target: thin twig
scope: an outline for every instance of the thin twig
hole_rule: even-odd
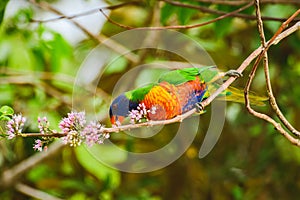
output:
[[[277,43],[276,39],[289,24],[296,16],[300,14],[300,9],[297,10],[297,11],[284,22],[282,24],[273,36],[266,44],[265,39],[263,32],[263,26],[260,14],[260,11],[257,12],[258,18],[258,27],[261,39],[261,42],[264,47],[262,53],[258,56],[257,60],[254,65],[254,70],[260,62],[263,57],[264,61],[264,68],[267,87],[267,92],[270,99],[270,104],[272,108],[275,112],[279,118],[281,122],[285,125],[285,127],[295,135],[299,137],[300,136],[300,132],[293,127],[284,116],[281,111],[277,103],[272,91],[271,83],[270,79],[268,63],[267,56],[267,51],[272,44],[276,42]],[[299,22],[293,26],[292,30],[298,30],[299,28]],[[255,2],[258,3],[256,4],[257,10],[259,10],[259,6],[257,5],[259,3]]]
[[[33,19],[29,20],[32,22],[43,23],[51,22],[63,19],[72,19],[92,14],[102,10],[112,10],[127,6],[128,5],[140,5],[144,3],[140,1],[129,1],[131,2],[127,2],[121,3],[116,5],[104,6],[75,14],[71,15],[65,15],[48,19],[43,20]],[[196,9],[206,13],[221,15],[227,14],[225,13],[227,12],[220,11],[197,5],[185,4],[185,3],[167,0],[160,0],[170,4],[171,4],[175,6],[185,7],[187,8]],[[228,5],[239,6],[253,1],[248,0],[232,1],[226,1],[220,0],[222,1],[206,0],[198,0],[199,2],[210,3]],[[300,5],[300,1],[270,0],[265,0],[260,3],[272,3],[291,4]],[[251,15],[244,14],[238,13],[236,13],[231,16],[254,20],[257,18],[255,16]],[[283,22],[287,19],[273,17],[263,16],[262,19],[265,20],[275,21],[279,21]]]
[[[120,27],[128,30],[133,29],[135,28],[133,27],[122,24],[119,23],[113,20],[107,15],[105,13],[102,9],[99,9],[99,10],[103,15],[110,23]]]
[[[284,32],[281,33],[281,36],[286,37],[290,35],[295,32],[295,31],[300,30],[300,21],[295,24],[295,25],[288,29]],[[280,38],[278,37],[274,39],[273,44],[275,45],[279,43],[280,42]]]
[[[270,123],[286,138],[293,144],[300,147],[300,143],[299,139],[296,139],[289,134],[282,126],[269,116],[265,114],[258,112],[251,108],[250,102],[249,99],[249,92],[251,84],[253,80],[260,61],[260,58],[258,57],[255,62],[253,67],[250,73],[249,78],[247,81],[244,92],[245,92],[245,103],[246,107],[249,112],[249,113]],[[266,42],[263,27],[263,23],[261,17],[259,2],[259,0],[255,0],[255,3],[257,19],[258,29],[261,41],[262,46],[264,50],[268,44]],[[271,98],[275,99],[275,98],[272,92],[269,74],[268,60],[267,51],[262,51],[263,55],[263,62],[267,85],[267,90],[269,98]],[[281,113],[278,107],[273,107],[272,105],[273,110],[277,109],[276,113],[279,112]],[[275,40],[270,40],[270,44]],[[278,37],[278,33],[276,37]],[[292,17],[294,16],[293,14]]]
[[[208,105],[223,91],[233,83],[233,81],[237,78],[233,77],[230,77],[212,94],[207,99],[202,102],[201,103],[202,107],[204,107]],[[249,66],[252,61],[260,55],[264,50],[265,49],[261,46],[260,46],[248,56],[238,68],[237,70],[240,74],[241,73]],[[268,41],[267,44],[269,45],[274,45],[276,40],[276,44],[283,39],[287,37],[299,29],[299,25],[300,21],[293,26],[283,32],[277,36],[273,42]]]
[[[235,1],[229,0],[197,0],[198,2],[209,3],[225,5],[229,5],[238,6],[249,2],[252,0],[233,0]],[[262,4],[289,4],[300,5],[300,1],[298,0],[263,0],[259,2]]]
[[[254,65],[254,66],[251,71],[245,87],[245,105],[250,114],[251,114],[254,116],[264,120],[268,122],[274,126],[276,130],[280,132],[285,137],[293,144],[297,146],[300,146],[300,140],[293,137],[284,130],[280,123],[277,122],[269,116],[267,115],[256,111],[251,108],[249,99],[248,95],[250,88],[250,86],[252,82],[255,75],[255,71],[256,71],[258,65]]]
[[[225,15],[226,13],[227,12],[211,9],[210,8],[197,5],[193,5],[184,3],[178,1],[166,0],[159,0],[168,3],[175,6],[184,7],[199,10],[202,12],[207,13],[219,15]],[[256,16],[239,13],[233,13],[232,16],[251,20],[256,20]],[[265,17],[262,17],[263,20],[278,21],[282,22],[287,20],[284,18],[280,18],[264,16]],[[253,1],[246,1],[248,2],[243,2],[246,3],[253,3]],[[298,19],[293,19],[293,21],[296,21],[300,19]]]
[[[33,74],[27,74],[20,72],[5,71],[0,69],[0,73],[8,76],[1,77],[0,82],[0,84],[29,84],[42,89],[47,93],[59,99],[64,103],[67,105],[69,105],[71,101],[65,98],[65,96],[53,86],[46,83],[45,81],[57,81],[72,84],[76,83],[74,77],[66,75],[67,74],[60,74],[49,72],[36,72]],[[94,94],[99,97],[102,97],[103,100],[108,102],[110,98],[110,95],[105,92],[105,91],[98,87],[96,88],[96,92],[94,86],[90,84],[86,85],[84,85],[84,88],[80,88],[81,86],[79,85],[75,86],[86,91]],[[49,91],[48,87],[51,87]]]
[[[26,195],[34,198],[34,199],[51,200],[62,200],[62,199],[51,195],[47,193],[37,189],[31,187],[23,183],[20,183],[20,182],[15,185],[15,189],[20,192]]]
[[[118,23],[110,18],[101,10],[100,11],[106,18],[108,21],[122,28],[130,30],[130,29],[147,30],[156,30],[175,29],[190,29],[200,27],[205,25],[210,24],[228,17],[233,16],[234,16],[234,14],[238,13],[252,6],[253,4],[253,2],[251,2],[247,4],[246,5],[231,12],[227,13],[224,12],[223,15],[222,15],[211,20],[206,21],[206,22],[190,25],[178,25],[155,27],[133,27]]]
[[[48,83],[39,80],[33,75],[21,75],[17,76],[3,77],[0,79],[0,84],[11,84],[26,85],[30,85],[33,87],[34,87],[38,88],[42,90],[47,94],[58,99],[64,104],[71,107],[71,99],[69,98],[63,93],[53,86]]]
[[[270,40],[266,46],[264,51],[267,51],[268,49],[277,37],[280,33],[282,33],[283,30],[288,27],[288,26],[296,17],[297,16],[300,14],[300,10],[299,8],[296,12],[285,21],[284,21],[276,32]],[[297,21],[299,21],[298,19]]]
[[[96,42],[98,43],[102,43],[102,44],[107,46],[108,48],[112,49],[116,52],[121,54],[122,55],[130,61],[134,62],[132,63],[137,63],[139,60],[138,56],[133,53],[130,51],[125,47],[113,40],[103,35],[96,35],[92,34],[89,30],[84,27],[79,23],[76,21],[72,19],[69,19],[70,23],[71,22],[81,30],[88,36]],[[48,10],[56,14],[61,16],[65,16],[63,13],[53,7],[49,4],[45,2],[38,2],[35,0],[29,0],[31,3],[43,9]],[[123,53],[126,52],[126,54]]]
[[[142,3],[143,2],[137,1],[129,1],[131,2],[127,2],[121,3],[116,5],[104,6],[97,8],[92,9],[84,12],[76,13],[78,14],[68,15],[70,16],[65,15],[44,20],[33,19],[29,20],[32,22],[43,23],[51,22],[63,19],[73,19],[79,17],[88,15],[96,13],[100,10],[112,10],[116,9],[129,5],[138,5]]]
[[[179,115],[171,119],[166,120],[154,121],[150,121],[142,123],[135,124],[131,124],[113,127],[112,128],[108,128],[102,127],[100,132],[105,133],[114,133],[118,132],[123,131],[134,129],[142,127],[150,127],[160,125],[165,125],[174,123],[178,122],[182,122],[185,119],[189,117],[194,113],[196,112],[196,109],[193,109],[181,115]],[[40,133],[23,133],[18,135],[18,136],[25,137],[56,137],[58,138],[63,137],[67,135],[67,133],[48,133],[44,134]]]
[[[249,75],[249,77],[245,86],[244,95],[245,93],[245,106],[249,113],[256,117],[263,119],[268,122],[272,124],[277,126],[277,130],[284,131],[281,126],[280,124],[276,123],[277,122],[267,115],[256,111],[251,107],[249,96],[250,87],[252,83],[255,76],[255,73],[258,67],[258,65],[260,61],[261,60],[257,59],[256,60],[251,71]],[[256,13],[257,17],[257,23],[260,36],[261,42],[263,49],[265,48],[266,44],[263,28],[263,24],[262,22],[261,15],[260,11],[259,4],[258,0],[255,0]],[[267,51],[266,53],[265,51],[264,56],[266,58]]]
[[[266,81],[267,91],[270,100],[270,104],[272,108],[280,120],[289,131],[293,134],[299,137],[300,137],[300,132],[293,127],[285,117],[281,111],[276,101],[276,99],[273,93],[271,83],[269,69],[268,61],[267,56],[267,52],[265,52],[264,55],[264,61],[263,59],[264,64],[264,68]]]

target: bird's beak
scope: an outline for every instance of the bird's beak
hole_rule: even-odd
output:
[[[110,118],[111,124],[115,124],[116,120],[115,118],[117,117],[113,116]]]
[[[110,118],[111,124],[119,126],[120,125],[121,125],[125,118],[126,117],[122,116],[115,115]]]

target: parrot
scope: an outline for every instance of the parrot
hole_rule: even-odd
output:
[[[199,103],[200,103],[207,98],[222,84],[223,77],[228,76],[243,76],[235,70],[230,70],[227,72],[220,72],[216,66],[205,66],[203,67],[191,67],[172,70],[161,74],[156,83],[150,83],[146,85],[123,93],[116,97],[112,102],[109,109],[110,120],[112,125],[122,125],[126,118],[128,118],[132,112],[139,110],[146,118],[146,120],[162,120],[171,119],[177,116],[185,113],[195,108],[199,108]],[[244,102],[244,94],[243,90],[230,86],[219,95],[217,99],[242,103]],[[249,97],[252,105],[262,106],[267,99],[263,96],[259,96],[251,92]]]

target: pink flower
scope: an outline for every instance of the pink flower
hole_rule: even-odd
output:
[[[71,131],[79,131],[83,129],[86,123],[85,114],[85,112],[70,112],[72,113],[68,113],[68,117],[62,119],[60,123],[59,122],[59,127],[62,129],[63,133],[68,133]]]
[[[8,130],[7,131],[8,135],[8,139],[12,139],[17,135],[21,134],[25,124],[26,120],[27,119],[20,114],[18,115],[13,115],[11,120],[8,121],[6,126]]]
[[[86,124],[85,113],[86,112],[70,112],[72,113],[68,113],[68,117],[62,119],[60,123],[59,122],[59,127],[61,128],[63,133],[67,134],[68,135],[62,138],[62,139],[65,144],[69,144],[70,146],[74,146],[74,147],[78,146],[82,143],[83,139],[83,137],[80,133],[84,128]]]
[[[85,127],[81,135],[85,137],[85,143],[89,146],[91,146],[98,143],[98,144],[102,144],[103,143],[105,139],[109,138],[109,134],[107,133],[102,133],[102,126],[100,123],[93,121]]]
[[[150,110],[151,114],[156,114],[156,112],[157,108],[154,106],[152,106]]]
[[[66,136],[62,138],[63,143],[75,147],[81,145],[83,141],[84,142],[89,146],[91,146],[95,144],[101,144],[103,143],[105,139],[109,138],[110,135],[107,133],[103,133],[102,130],[102,125],[98,122],[93,121],[88,124],[86,123],[85,114],[84,112],[72,112],[68,114],[68,117],[62,119],[60,123],[59,122],[59,127],[61,128],[63,133],[67,135]]]
[[[130,122],[133,124],[137,122],[142,122],[142,120],[144,120],[148,121],[148,113],[151,111],[147,109],[144,103],[137,105],[137,110],[131,109],[133,110],[129,111]]]
[[[72,147],[80,146],[83,140],[83,139],[79,132],[78,132],[74,130],[73,130],[69,132],[68,132],[67,136],[63,137],[62,140],[64,144],[68,144]]]
[[[40,151],[40,152],[44,150],[45,151],[47,151],[48,147],[44,144],[46,143],[47,145],[47,141],[43,141],[39,139],[35,140],[35,145],[33,147],[34,150],[39,151]]]
[[[39,116],[38,118],[38,127],[40,131],[40,133],[44,134],[48,132],[51,132],[50,127],[49,129],[50,124],[47,118],[48,117],[43,117],[43,118],[42,120]]]
[[[33,148],[34,150],[39,151],[41,152],[43,149],[43,145],[41,140],[40,139],[36,139],[38,140],[35,140],[35,144],[36,143]]]

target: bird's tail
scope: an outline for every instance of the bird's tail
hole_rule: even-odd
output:
[[[224,92],[219,95],[217,99],[224,100],[228,101],[241,103],[245,103],[244,92],[244,90],[243,89],[239,89],[231,86],[229,86]],[[249,93],[249,97],[250,103],[251,105],[260,106],[264,106],[266,101],[268,100],[268,97],[259,95],[251,91]]]

